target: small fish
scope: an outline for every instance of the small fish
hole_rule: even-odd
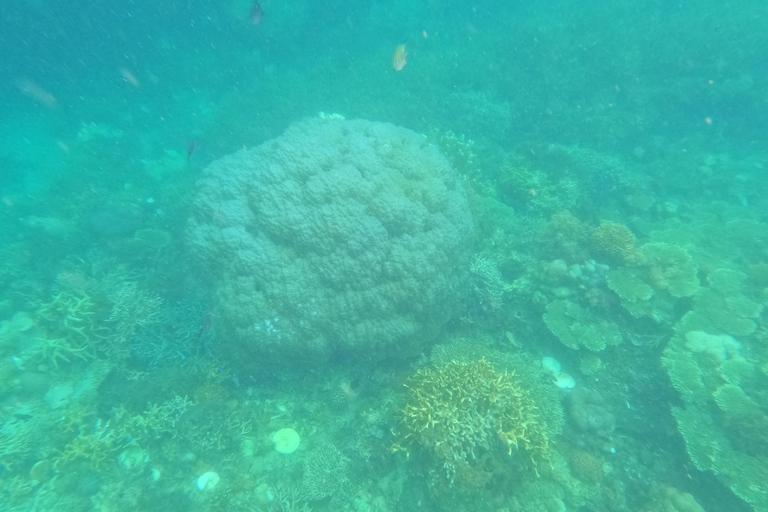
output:
[[[194,152],[196,148],[196,140],[193,139],[188,142],[187,151],[187,162],[189,163],[191,156]]]
[[[57,101],[55,97],[36,83],[26,78],[21,78],[16,80],[16,86],[21,93],[31,98],[41,104],[47,107],[52,108],[57,106]]]
[[[206,313],[201,322],[201,326],[198,334],[198,338],[201,339],[208,334],[211,329],[213,325],[213,317],[211,313]]]
[[[405,43],[397,46],[392,57],[392,65],[395,70],[399,71],[403,69],[407,63],[406,60],[408,56]]]
[[[125,82],[132,86],[136,88],[140,88],[141,86],[140,82],[136,76],[132,72],[126,68],[121,68],[120,73]]]
[[[252,6],[249,17],[252,25],[257,26],[262,22],[263,16],[264,14],[260,5],[258,1],[255,1]]]

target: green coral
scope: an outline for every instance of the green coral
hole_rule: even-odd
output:
[[[691,352],[680,348],[674,343],[670,343],[663,356],[662,361],[668,373],[673,386],[680,393],[686,402],[705,402],[709,397],[710,392],[704,384],[702,372],[697,362],[694,358]]]
[[[733,384],[724,384],[717,389],[713,394],[714,401],[726,415],[738,420],[748,418],[759,411],[759,406],[755,401],[748,397],[742,388]]]
[[[592,245],[596,252],[614,262],[621,262],[630,261],[634,258],[635,252],[635,244],[636,240],[634,234],[624,225],[608,221],[601,221],[600,226],[594,229],[592,233]]]
[[[477,462],[485,454],[498,457],[522,451],[536,473],[543,463],[549,465],[548,431],[529,392],[522,387],[513,373],[496,372],[488,361],[482,359],[472,362],[451,362],[434,367],[420,369],[406,382],[407,394],[406,403],[401,415],[403,432],[393,449],[409,451],[417,447],[430,453],[445,468],[449,479],[470,474],[483,473]]]
[[[691,494],[683,492],[673,487],[662,485],[656,491],[649,502],[642,510],[642,512],[705,512]]]
[[[700,289],[693,299],[693,309],[684,316],[680,323],[680,328],[685,331],[700,330],[712,333],[722,333],[734,336],[746,336],[754,333],[757,327],[755,321],[750,318],[742,316],[729,306],[728,297],[709,287]]]
[[[728,268],[718,268],[709,273],[707,280],[710,288],[718,292],[723,295],[731,295],[739,293],[743,287],[747,278],[746,274],[736,270]]]
[[[686,406],[672,409],[678,428],[685,441],[688,454],[698,469],[712,472],[744,500],[759,510],[765,510],[768,504],[768,417],[764,412],[767,406],[763,383],[753,363],[741,355],[742,345],[728,334],[713,334],[703,331],[684,331],[692,322],[690,318],[684,318],[677,326],[678,335],[673,337],[664,352],[663,363],[675,388],[682,394]]]
[[[608,345],[616,345],[622,342],[622,336],[618,328],[614,323],[596,316],[574,302],[563,300],[557,300],[549,303],[543,316],[546,325],[560,340],[564,344],[570,348],[577,350],[584,348],[591,351],[601,351]]]
[[[673,413],[678,423],[678,429],[684,438],[689,456],[700,471],[712,471],[738,496],[758,510],[768,510],[768,459],[763,456],[753,456],[737,449],[728,439],[728,433],[715,420],[707,409],[696,406],[689,406],[684,409],[674,408]]]
[[[612,269],[606,277],[608,287],[618,295],[624,307],[635,317],[647,317],[662,322],[673,320],[678,299],[694,295],[699,289],[698,269],[694,261],[682,247],[666,243],[652,242],[642,246],[639,251],[640,256],[631,261],[625,266]]]
[[[648,301],[653,296],[654,292],[653,288],[643,280],[641,272],[637,269],[626,267],[620,267],[610,271],[607,275],[607,283],[610,289],[617,293],[621,299],[623,304],[629,303],[632,304],[643,301]]]
[[[352,485],[349,478],[349,459],[342,454],[334,445],[327,445],[310,451],[304,460],[304,472],[302,480],[302,492],[310,500],[320,500],[330,497],[337,499],[346,497],[352,492]]]
[[[96,322],[94,318],[96,314],[94,302],[90,296],[84,292],[62,290],[49,302],[41,306],[35,314],[38,335],[34,342],[24,356],[38,362],[48,363],[58,368],[61,363],[72,363],[75,359],[88,360],[95,356]]]
[[[649,274],[652,285],[656,290],[667,290],[671,296],[678,298],[693,296],[699,288],[698,269],[695,263],[688,253],[682,247],[664,243],[651,242],[642,246],[641,253]]]

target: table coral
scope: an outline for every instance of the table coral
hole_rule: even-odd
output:
[[[591,351],[599,351],[605,349],[607,345],[615,345],[621,343],[622,339],[621,333],[616,325],[591,313],[575,302],[563,300],[556,300],[549,304],[543,317],[547,326],[560,340],[564,344],[573,349],[585,348]]]
[[[673,385],[682,395],[684,406],[673,408],[673,413],[691,459],[699,470],[712,472],[738,496],[759,510],[768,509],[768,489],[765,484],[768,479],[768,417],[764,412],[767,406],[762,380],[758,378],[755,363],[741,355],[741,344],[729,335],[715,335],[702,331],[688,331],[683,335],[684,330],[692,321],[685,318],[676,326],[679,334],[671,339],[662,360]]]
[[[675,305],[678,299],[695,295],[700,288],[697,265],[688,253],[682,247],[665,243],[651,242],[640,247],[631,261],[628,260],[626,265],[611,269],[606,278],[607,285],[619,296],[623,307],[635,317],[647,317],[659,323],[671,322],[675,320]]]

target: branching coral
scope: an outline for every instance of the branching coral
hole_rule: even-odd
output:
[[[119,358],[127,357],[131,352],[133,344],[139,344],[144,341],[136,338],[141,334],[148,337],[152,331],[160,327],[159,319],[162,303],[162,299],[155,293],[142,287],[139,283],[131,281],[122,281],[114,284],[107,298],[111,304],[110,314],[105,323],[105,328],[100,331],[101,344],[100,349],[108,356]]]
[[[485,359],[471,362],[452,362],[434,367],[421,369],[407,383],[407,402],[401,414],[403,432],[394,449],[407,451],[416,447],[426,450],[442,463],[451,479],[455,477],[457,466],[472,465],[485,453],[502,454],[524,453],[535,472],[543,464],[549,464],[548,432],[528,391],[522,388],[514,374],[496,372]]]
[[[116,435],[109,421],[105,422],[99,419],[91,431],[81,431],[79,435],[65,446],[57,464],[65,464],[80,460],[85,460],[94,468],[102,467],[113,460],[121,446],[121,442]]]
[[[84,292],[77,293],[63,289],[49,302],[40,307],[36,314],[38,327],[37,331],[38,335],[33,344],[24,355],[30,358],[49,363],[56,367],[61,363],[69,363],[76,359],[86,360],[94,356],[95,344],[95,310],[92,298]]]

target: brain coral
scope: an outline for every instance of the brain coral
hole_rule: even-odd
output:
[[[443,156],[420,135],[394,125],[361,120],[311,119],[292,124],[283,135],[250,150],[243,150],[212,162],[199,180],[188,228],[189,246],[199,273],[206,275],[217,302],[217,319],[227,335],[228,343],[247,355],[313,359],[341,355],[362,355],[375,359],[419,352],[457,310],[468,268],[473,222],[462,183]]]

